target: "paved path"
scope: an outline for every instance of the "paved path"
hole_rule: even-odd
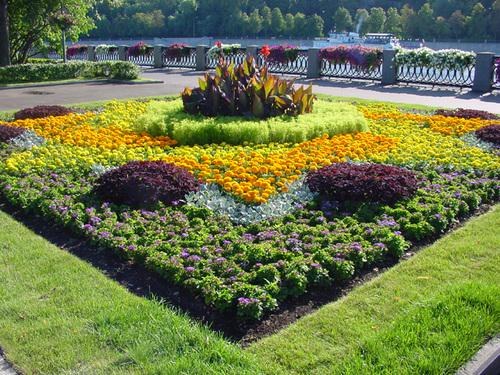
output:
[[[114,83],[87,83],[48,87],[0,89],[0,110],[10,110],[45,104],[73,104],[107,99],[157,95],[179,94],[185,86],[197,86],[197,80],[202,74],[198,72],[188,71],[173,71],[150,69],[144,72],[143,77],[163,81],[163,84],[145,84],[137,85]],[[382,87],[378,84],[368,83],[331,81],[326,79],[316,80],[303,80],[297,81],[303,83],[312,83],[316,93],[321,93],[347,97],[353,97],[402,103],[432,105],[453,108],[462,107],[496,112],[500,112],[500,93],[497,89],[496,93],[482,96],[466,90],[461,91],[442,88],[420,88],[405,86]]]
[[[0,375],[17,375],[17,374],[12,368],[4,359],[0,354]]]

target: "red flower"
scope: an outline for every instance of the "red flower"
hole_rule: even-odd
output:
[[[261,51],[260,51],[264,58],[267,58],[270,54],[271,53],[270,49],[268,45],[264,45],[261,49]]]
[[[220,41],[216,41],[215,44],[216,47],[221,48],[222,48],[222,42]]]

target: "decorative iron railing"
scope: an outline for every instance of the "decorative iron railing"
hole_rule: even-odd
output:
[[[306,75],[308,67],[308,51],[305,49],[300,49],[296,59],[285,64],[279,63],[267,63],[270,73],[277,73],[295,75]],[[258,64],[263,64],[265,59],[260,52],[257,59]]]
[[[395,83],[406,83],[438,86],[472,87],[476,84],[488,81],[492,83],[485,86],[500,90],[500,56],[495,57],[492,76],[489,70],[476,71],[475,65],[454,68],[432,67],[421,65],[411,62],[398,64],[395,68],[389,64],[382,64],[369,67],[361,65],[353,65],[348,62],[331,62],[332,60],[325,58],[318,61],[318,66],[314,66],[308,59],[309,50],[305,49],[299,49],[297,58],[287,63],[273,63],[267,62],[270,72],[277,74],[306,75],[313,78],[326,77],[345,79],[356,79],[376,81],[383,81]],[[120,49],[105,53],[95,51],[94,53],[80,52],[70,58],[70,60],[87,60],[93,56],[94,61],[110,61],[124,59],[141,66],[150,66],[195,69],[214,69],[219,61],[218,57],[210,56],[205,52],[204,56],[197,56],[197,53],[204,48],[189,47],[190,55],[179,57],[167,56],[167,48],[163,47],[160,52],[159,48],[148,47],[147,53],[139,56],[129,56]],[[242,63],[247,55],[257,53],[257,64],[263,64],[265,60],[255,47],[237,48],[224,56],[226,61],[236,64]],[[54,59],[61,59],[61,56],[54,52],[49,52],[48,57]],[[204,60],[206,64],[199,64]]]
[[[225,54],[224,57],[225,61],[231,63],[236,64],[234,65],[241,64],[247,56],[247,52],[245,48],[237,48],[236,52]],[[209,69],[214,69],[217,65],[219,62],[219,58],[217,57],[212,57],[207,54],[206,57],[206,67]]]
[[[473,65],[467,67],[454,69],[455,68],[440,68],[420,66],[401,65],[397,67],[397,81],[405,83],[425,84],[429,84],[434,86],[438,85],[447,86],[468,87],[472,87],[474,82],[475,68]]]
[[[167,48],[163,49],[162,54],[162,58],[163,66],[166,67],[188,68],[192,68],[192,69],[196,68],[196,48],[190,46],[190,52],[188,56],[184,56],[176,58],[169,58],[167,55]]]
[[[120,59],[120,55],[119,54],[118,49],[114,50],[105,52],[97,52],[96,50],[95,56],[95,60],[98,61],[116,61]]]
[[[359,66],[350,65],[349,63],[332,63],[326,59],[322,59],[321,62],[320,75],[326,77],[339,78],[352,79],[367,80],[378,81],[382,79],[382,66],[381,64],[375,67],[367,68]]]
[[[495,56],[494,62],[493,81],[493,88],[496,89],[500,89],[500,56]]]
[[[143,54],[136,56],[132,56],[127,54],[127,57],[128,61],[132,62],[137,65],[142,66],[154,66],[154,52],[152,48],[149,51],[144,54]]]
[[[86,50],[79,52],[71,56],[67,56],[67,59],[70,60],[74,61],[81,60],[88,60],[88,51],[86,48]]]
[[[56,60],[62,59],[62,56],[58,53],[54,51],[51,51],[47,53],[47,58],[51,59]]]

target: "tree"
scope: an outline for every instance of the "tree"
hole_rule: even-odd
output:
[[[387,16],[385,24],[385,32],[394,34],[395,35],[401,35],[402,31],[401,22],[401,17],[398,12],[397,8],[391,7],[387,10]]]
[[[367,21],[369,17],[369,14],[367,10],[363,8],[364,9],[357,9],[355,17],[355,25],[356,23],[355,30],[356,32],[361,34],[362,35],[366,34],[367,31],[368,33],[368,23]]]
[[[444,17],[440,16],[439,15],[436,19],[434,30],[435,36],[439,39],[445,39],[449,38],[450,34],[450,29],[447,21]]]
[[[498,40],[500,39],[500,22],[497,21],[500,19],[500,0],[496,0],[492,5],[492,9],[489,24],[489,29],[490,33],[493,37],[493,39]]]
[[[452,35],[456,38],[458,39],[464,36],[464,34],[466,23],[466,19],[465,17],[460,10],[455,10],[451,15],[448,21]]]
[[[418,32],[417,36],[423,38],[429,38],[433,36],[434,32],[433,27],[435,24],[435,20],[433,10],[429,3],[424,3],[417,13],[417,23],[418,27],[417,28]]]
[[[299,12],[295,14],[294,19],[294,29],[293,36],[299,37],[303,35],[304,31],[306,28],[306,17],[304,14]]]
[[[294,29],[295,20],[293,14],[289,13],[288,12],[285,16],[285,28],[284,33],[287,37],[291,37],[293,35]]]
[[[384,9],[380,7],[375,7],[370,9],[370,14],[367,21],[368,27],[369,32],[379,33],[383,32],[386,19],[386,15]]]
[[[275,36],[281,36],[283,33],[285,29],[285,21],[281,11],[279,8],[275,8],[272,10],[271,17],[271,26],[272,34]]]
[[[324,21],[319,15],[315,14],[311,16],[306,17],[306,28],[305,33],[304,35],[308,37],[319,37],[323,35]]]
[[[486,10],[480,2],[475,4],[472,10],[470,18],[468,18],[467,23],[467,31],[469,39],[482,40],[487,38],[488,20]],[[498,19],[497,22],[500,22]]]
[[[401,10],[400,15],[401,13],[402,33],[405,38],[415,38],[418,33],[418,20],[414,10],[406,3]]]
[[[272,20],[271,9],[266,6],[261,9],[262,25],[262,32],[263,32],[265,36],[269,36],[271,33],[271,28]]]
[[[334,28],[335,26],[335,31],[340,32],[349,31],[352,29],[353,23],[351,15],[348,9],[344,7],[339,7],[335,13],[333,18]]]
[[[8,0],[0,0],[0,66],[7,66],[11,64],[10,57],[9,34],[9,28],[8,5]]]
[[[73,40],[77,40],[79,36],[86,33],[94,27],[94,20],[89,16],[89,12],[95,4],[95,0],[9,0],[8,14],[9,18],[10,55],[12,63],[21,63],[26,61],[33,49],[42,49],[48,45],[52,48],[58,48],[60,39],[61,31],[57,24],[53,21],[55,15],[63,9],[66,13],[70,14],[74,22],[73,26],[68,30],[68,36]]]
[[[262,24],[263,22],[262,18],[257,9],[254,9],[249,16],[249,22],[251,26],[251,34],[257,36],[262,30]]]

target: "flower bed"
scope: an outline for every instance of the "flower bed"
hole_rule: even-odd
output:
[[[495,124],[494,120],[457,118],[403,112],[388,105],[357,105],[369,124],[365,131],[321,136],[298,143],[179,145],[169,132],[158,134],[137,130],[137,118],[147,115],[156,102],[110,102],[100,112],[21,120],[7,123],[0,149],[0,191],[9,202],[46,218],[90,239],[96,244],[141,263],[176,284],[184,286],[219,311],[231,311],[244,319],[258,319],[287,299],[297,297],[314,288],[326,288],[344,282],[366,268],[388,259],[398,258],[414,243],[436,238],[462,217],[473,212],[482,204],[498,201],[500,157],[494,153],[468,144],[460,137]],[[338,105],[318,100],[314,107],[333,110]],[[173,108],[181,106],[180,101],[161,104]],[[176,119],[170,127],[181,126],[186,119]],[[357,177],[362,176],[364,184],[360,185]]]

